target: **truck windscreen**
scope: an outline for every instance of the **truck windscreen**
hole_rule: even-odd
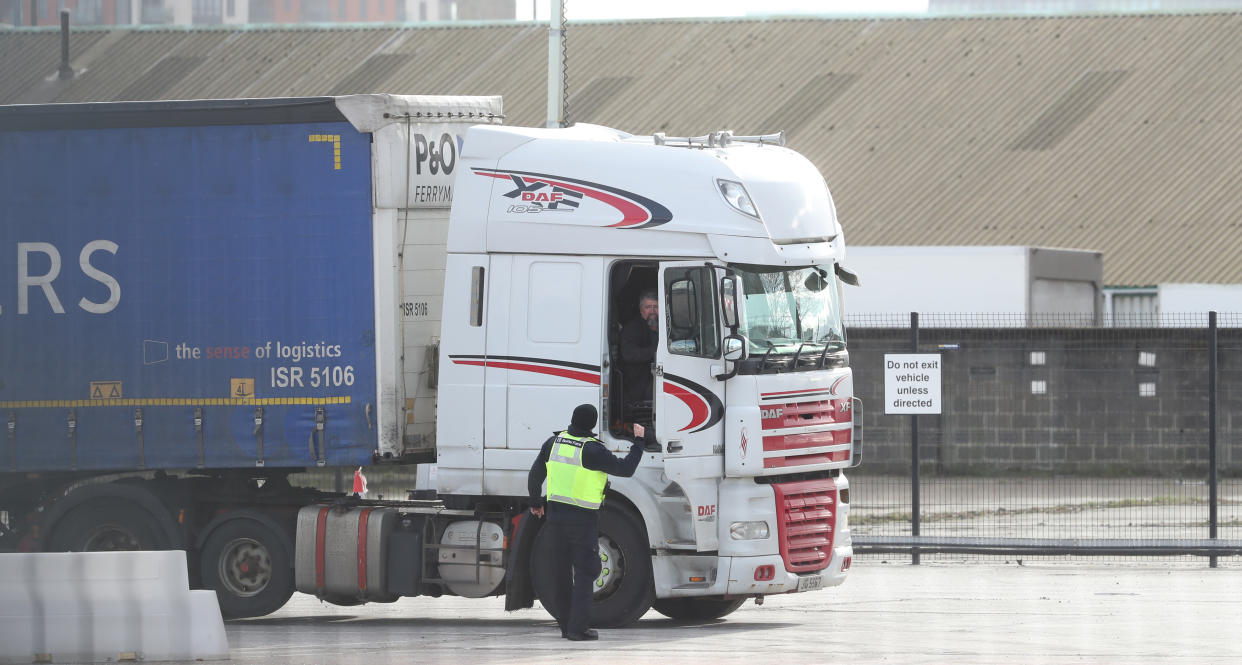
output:
[[[748,342],[750,357],[793,354],[810,355],[830,354],[845,349],[845,341],[838,279],[830,266],[811,266],[799,268],[764,268],[753,266],[732,266],[741,279],[744,303],[739,332]]]

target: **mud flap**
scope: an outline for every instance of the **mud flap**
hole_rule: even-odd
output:
[[[542,520],[533,516],[529,511],[524,511],[516,518],[517,524],[513,532],[511,549],[505,583],[505,611],[511,611],[533,607],[535,596],[532,580],[530,574],[530,558],[536,536],[542,525]]]

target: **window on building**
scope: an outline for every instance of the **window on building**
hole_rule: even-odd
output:
[[[0,23],[8,23],[14,26],[19,26],[23,24],[21,11],[22,5],[21,0],[0,0]]]
[[[196,25],[210,25],[221,24],[223,21],[223,4],[222,0],[192,0],[192,23]]]
[[[272,0],[250,0],[249,7],[249,21],[253,23],[270,23],[274,21],[274,13]]]
[[[103,13],[102,0],[78,0],[76,9],[72,18],[73,22],[80,25],[97,25],[103,23]]]
[[[331,20],[332,16],[332,8],[329,4],[329,0],[304,0],[301,4],[301,20],[304,22],[327,22]]]
[[[166,7],[163,0],[142,0],[141,21],[144,24],[168,24],[173,22],[173,15],[171,7]]]

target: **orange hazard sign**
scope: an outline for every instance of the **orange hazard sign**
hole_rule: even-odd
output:
[[[90,399],[122,399],[122,382],[118,381],[103,381],[101,382],[90,382]]]
[[[231,383],[230,398],[253,398],[255,395],[255,380],[252,378],[232,378]]]

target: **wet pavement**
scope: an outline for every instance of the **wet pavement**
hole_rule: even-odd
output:
[[[844,586],[811,593],[769,597],[761,607],[749,602],[726,619],[702,623],[676,623],[653,611],[628,629],[602,630],[599,642],[576,643],[561,639],[555,624],[540,608],[504,613],[503,599],[419,598],[355,607],[336,607],[299,593],[273,616],[226,623],[232,662],[271,665],[323,663],[347,665],[435,663],[475,665],[545,663],[749,663],[833,663],[990,664],[995,663],[1242,664],[1242,569],[1209,569],[1202,559],[1202,568],[1154,564],[1055,563],[1032,565],[882,563],[871,559],[857,562]]]

